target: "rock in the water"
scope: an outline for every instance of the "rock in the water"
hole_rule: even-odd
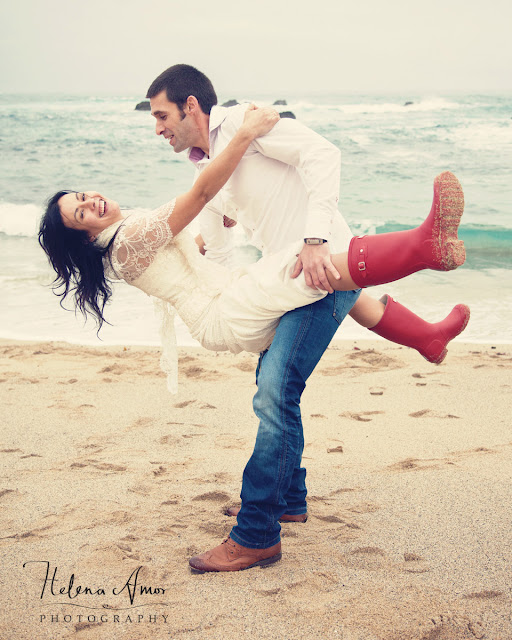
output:
[[[150,102],[146,100],[141,102],[136,105],[135,110],[148,111],[152,110],[151,109]]]
[[[287,118],[296,119],[296,116],[290,111],[284,111],[279,114],[281,118]]]
[[[414,104],[414,102],[410,101],[406,101],[404,105],[405,106],[409,106]]]
[[[287,105],[287,101],[282,99],[278,100],[277,100],[272,104],[277,105],[281,105],[285,106]]]
[[[239,104],[237,100],[235,99],[231,99],[222,104],[221,106],[226,107],[230,107],[235,106]]]

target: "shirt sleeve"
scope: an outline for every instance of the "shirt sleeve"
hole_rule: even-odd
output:
[[[282,119],[269,133],[253,141],[250,146],[264,155],[296,167],[300,172],[308,194],[308,208],[304,233],[304,237],[317,237],[330,240],[334,216],[340,214],[337,207],[340,187],[341,155],[339,149],[320,135],[293,119]]]
[[[205,244],[206,257],[211,260],[227,267],[231,267],[233,254],[233,233],[232,229],[224,227],[223,216],[224,214],[213,205],[210,202],[199,214],[200,233]]]
[[[224,227],[224,214],[236,220],[237,218],[237,211],[231,208],[233,206],[231,201],[228,207],[226,203],[226,194],[229,190],[229,184],[226,184],[212,199],[202,210],[198,217],[201,235],[205,244],[206,257],[211,260],[227,267],[231,267],[233,259],[233,233],[231,229]],[[199,171],[195,170],[194,183],[199,176]]]
[[[120,226],[113,243],[110,257],[112,267],[117,276],[130,283],[137,279],[152,263],[159,249],[172,240],[173,235],[168,223],[168,219],[174,209],[175,199],[155,211],[139,216],[130,216]]]

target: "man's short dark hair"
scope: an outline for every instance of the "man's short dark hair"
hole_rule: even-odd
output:
[[[210,80],[201,72],[192,66],[184,64],[178,64],[168,68],[155,79],[149,88],[146,97],[150,99],[165,91],[169,102],[175,103],[182,112],[188,96],[195,96],[203,112],[209,115],[212,107],[217,104],[217,96]]]

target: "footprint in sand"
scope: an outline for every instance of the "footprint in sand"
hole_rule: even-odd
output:
[[[338,524],[345,524],[345,521],[341,518],[335,515],[328,515],[324,516],[320,515],[316,515],[313,517],[323,522]]]
[[[155,470],[152,471],[152,472],[155,476],[159,476],[164,474],[168,471],[167,470],[164,466],[159,466],[159,468]]]
[[[423,557],[417,554],[409,552],[405,552],[404,555],[404,560],[403,571],[409,573],[413,573],[417,574],[424,573],[430,571],[430,567],[426,563]]]
[[[338,415],[342,417],[362,422],[369,422],[373,419],[366,416],[371,416],[386,413],[383,411],[368,411],[364,412],[359,412],[355,413],[351,412],[344,412]]]
[[[247,447],[247,440],[244,438],[238,438],[234,437],[230,434],[220,434],[216,439],[215,444],[217,448],[228,449],[245,450]]]
[[[1,490],[0,491],[0,499],[2,499],[8,496],[10,497],[14,495],[12,494],[19,494],[18,490],[8,489],[3,489]]]
[[[104,450],[105,447],[95,443],[88,443],[90,444],[79,445],[79,448],[83,450],[89,450],[89,453],[97,454]],[[90,450],[95,450],[93,451]]]
[[[94,463],[92,466],[102,471],[104,471],[123,472],[127,470],[127,467],[122,465],[118,465],[110,463],[101,463],[97,462],[99,463]]]
[[[105,367],[98,372],[99,373],[109,373],[115,375],[120,375],[126,372],[126,366],[122,366],[116,363],[117,364],[110,365]]]
[[[183,443],[183,439],[181,435],[168,434],[170,435],[162,436],[158,442],[162,445],[167,445],[172,447],[176,447]]]
[[[443,415],[433,411],[430,409],[424,409],[409,414],[410,417],[417,418],[421,418],[426,417],[430,418],[451,419],[460,419],[460,417],[452,414],[447,414]]]
[[[330,493],[329,496],[333,496],[344,493],[360,491],[362,490],[358,488],[341,488],[336,490],[335,490]]]
[[[346,563],[356,569],[373,571],[385,569],[389,570],[390,563],[384,550],[375,546],[366,546],[353,549],[346,557]]]
[[[462,597],[469,599],[491,599],[499,597],[503,595],[503,591],[498,591],[488,590],[490,591],[484,591],[471,593]]]
[[[385,552],[381,549],[377,547],[368,546],[366,547],[362,547],[354,549],[351,553],[353,555],[360,555],[381,556],[386,556]]]
[[[177,537],[181,534],[175,529],[180,529],[187,528],[188,525],[181,525],[174,523],[171,525],[166,525],[159,527],[154,535],[161,537]]]
[[[483,623],[478,620],[472,620],[466,616],[462,616],[441,614],[431,619],[430,621],[432,628],[423,635],[421,640],[479,640],[487,637]]]
[[[348,508],[348,511],[358,514],[374,513],[380,510],[380,506],[375,503],[367,502],[363,502]]]
[[[388,466],[387,469],[391,471],[411,471],[431,469],[438,468],[441,461],[431,460],[422,460],[414,458],[408,458],[396,463]]]
[[[228,482],[232,481],[235,477],[234,475],[226,472],[217,472],[212,475],[212,477],[218,482]]]
[[[230,500],[231,496],[224,492],[216,491],[212,491],[196,496],[191,499],[193,501],[206,501],[225,502]]]
[[[265,589],[256,589],[255,588],[254,593],[264,596],[273,597],[280,593],[283,589],[280,587],[275,587],[277,588]]]
[[[131,428],[136,428],[147,427],[153,425],[155,421],[154,418],[150,417],[141,417],[134,422]]]
[[[383,387],[370,387],[370,395],[377,396],[381,396],[384,394],[385,388]]]
[[[310,604],[312,592],[318,594],[331,592],[334,587],[338,584],[338,579],[334,576],[332,576],[326,572],[317,571],[311,573],[308,577],[285,582],[282,586],[271,589],[260,590],[256,591],[262,595],[272,596],[273,591],[281,594],[281,597],[288,601],[295,603],[302,601]],[[287,635],[283,637],[293,637]]]
[[[329,448],[327,449],[327,453],[343,453],[344,451],[342,444],[333,448]]]
[[[101,546],[90,547],[89,545],[85,545],[80,549],[82,558],[81,564],[84,568],[91,567],[118,567],[121,562],[127,561],[133,565],[133,561],[140,563],[147,563],[151,561],[151,557],[136,549],[136,546],[131,544],[124,539],[122,541]]]
[[[179,502],[180,501],[176,498],[171,498],[167,500],[161,503],[160,502],[161,506],[168,506],[177,505]]]
[[[241,371],[246,372],[253,372],[255,368],[255,367],[254,363],[245,361],[247,362],[243,362],[233,365],[233,366]]]
[[[187,426],[201,428],[206,428],[206,425],[202,424],[183,422],[170,421],[165,424],[170,425]],[[201,435],[203,434],[199,434],[197,435]]]
[[[96,627],[102,627],[104,623],[98,622],[85,622],[81,621],[83,622],[79,622],[74,625],[75,631],[77,634],[83,631]]]
[[[192,365],[182,369],[184,375],[188,378],[196,378],[203,377],[207,376],[209,372],[202,367],[196,365]]]
[[[187,400],[189,401],[184,401],[174,404],[174,407],[177,408],[184,408],[191,404],[195,403],[197,401],[195,400]]]
[[[101,462],[94,460],[84,460],[86,461],[73,463],[69,466],[72,468],[79,468],[92,467],[100,471],[113,472],[123,472],[127,470],[126,466],[109,463]]]
[[[234,522],[230,521],[224,523],[220,523],[212,520],[211,522],[200,523],[197,528],[202,532],[206,533],[212,539],[219,539],[226,538]]]
[[[335,515],[323,515],[315,514],[313,517],[323,522],[329,524],[333,524],[337,526],[332,530],[336,531],[340,531],[341,528],[344,531],[338,536],[333,536],[336,538],[341,536],[345,536],[345,530],[358,530],[362,527],[353,519],[349,519]]]
[[[150,495],[153,491],[153,486],[150,486],[142,484],[137,484],[132,486],[127,489],[128,492],[135,493],[139,495],[146,496]]]

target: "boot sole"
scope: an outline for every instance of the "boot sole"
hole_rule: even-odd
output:
[[[435,178],[434,185],[434,198],[438,200],[435,204],[435,213],[433,233],[436,257],[439,264],[439,270],[452,270],[464,264],[466,255],[463,241],[459,240],[457,232],[464,209],[464,197],[462,188],[457,178],[451,172],[445,171]]]
[[[269,558],[260,560],[246,567],[238,569],[227,569],[224,571],[219,569],[203,570],[194,568],[190,564],[190,569],[192,573],[197,574],[211,573],[218,572],[228,572],[241,571],[253,568],[258,566],[264,568],[282,559],[282,554],[281,552]]]

